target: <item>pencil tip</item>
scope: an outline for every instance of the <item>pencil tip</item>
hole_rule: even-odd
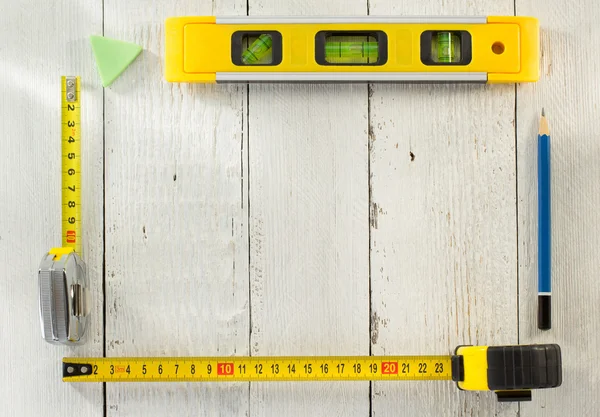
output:
[[[548,121],[547,120],[545,116],[545,111],[543,107],[542,109],[542,115],[540,119],[539,126],[539,134],[542,135],[549,135]]]

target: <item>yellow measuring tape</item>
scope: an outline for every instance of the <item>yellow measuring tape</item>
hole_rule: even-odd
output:
[[[561,353],[559,345],[489,346],[459,346],[453,355],[425,356],[293,356],[271,357],[127,357],[105,358],[63,358],[63,382],[222,382],[245,381],[267,382],[288,381],[348,381],[381,380],[393,381],[412,380],[453,380],[461,390],[494,390],[501,401],[530,400],[532,389],[553,388],[562,384]]]
[[[61,141],[62,165],[61,183],[62,187],[62,247],[72,247],[81,256],[81,131],[80,94],[80,77],[62,77],[61,109],[62,115],[61,119],[62,129]]]
[[[85,331],[87,327],[89,308],[89,283],[87,277],[85,264],[81,258],[82,246],[81,221],[81,137],[80,78],[62,76],[61,81],[61,180],[62,247],[51,248],[43,257],[38,270],[39,306],[42,336],[47,342],[55,344],[76,344],[84,342]]]
[[[381,380],[452,380],[450,356],[402,356],[384,357],[336,356],[300,356],[298,357],[227,357],[131,358],[65,359],[67,365],[65,380],[82,382],[117,381],[305,381]],[[73,364],[83,365],[90,364],[89,373],[78,376],[69,376],[69,366],[75,371]]]

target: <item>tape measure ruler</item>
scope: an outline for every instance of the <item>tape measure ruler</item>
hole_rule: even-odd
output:
[[[461,390],[494,390],[501,401],[530,400],[532,389],[559,387],[562,381],[561,354],[559,345],[492,346],[463,346],[457,348],[454,355],[426,356],[293,356],[271,357],[126,357],[104,358],[63,358],[63,381],[68,382],[226,382],[243,381],[266,382],[289,381],[353,381],[376,380],[398,381],[409,380],[453,380]]]
[[[62,247],[53,248],[43,257],[38,271],[39,303],[42,336],[47,342],[55,344],[75,344],[84,342],[89,305],[89,287],[85,264],[81,258],[82,245],[81,222],[82,217],[81,200],[81,99],[80,76],[62,76],[61,82],[61,183]]]
[[[62,195],[62,247],[72,247],[76,253],[81,254],[81,126],[80,91],[80,77],[62,77],[61,108],[61,145],[62,171],[61,175]]]
[[[339,356],[312,357],[304,356],[296,357],[223,357],[137,358],[105,358],[93,360],[69,359],[64,380],[83,381],[261,381],[307,381],[362,380],[451,380],[451,362],[448,356],[403,356],[381,357]],[[90,362],[90,374],[70,377],[68,367],[77,364],[85,364]]]

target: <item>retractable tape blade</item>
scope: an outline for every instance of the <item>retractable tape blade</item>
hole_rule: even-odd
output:
[[[454,380],[460,390],[475,391],[489,390],[495,391],[500,401],[518,401],[531,400],[531,389],[555,388],[562,384],[562,368],[561,351],[558,345],[491,346],[462,346],[457,348],[454,355],[426,356],[293,356],[271,357],[132,357],[98,358],[63,358],[63,382],[225,382],[242,381],[270,382],[283,381],[348,381],[371,380],[395,381],[412,380]]]
[[[81,257],[81,110],[80,106],[81,100],[80,77],[65,77],[61,77],[61,181],[62,247],[51,249],[43,258],[40,264],[38,274],[40,319],[42,336],[47,342],[55,344],[78,344],[84,342],[88,319],[89,289],[86,266]]]

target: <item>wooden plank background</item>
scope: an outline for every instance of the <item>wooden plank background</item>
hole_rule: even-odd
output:
[[[3,415],[147,416],[215,415],[232,416],[537,416],[593,415],[600,324],[598,271],[600,146],[593,136],[600,98],[597,82],[600,6],[591,0],[568,4],[559,0],[457,1],[360,0],[302,1],[249,0],[221,1],[98,1],[39,3],[21,0],[0,3],[0,123],[4,130],[4,151],[0,155],[0,255],[5,277],[0,284],[0,319],[5,371],[0,373],[0,398],[5,404]],[[537,84],[485,86],[432,85],[251,85],[209,86],[163,82],[164,18],[181,15],[509,15],[536,15],[541,22],[542,78]],[[564,383],[560,389],[535,393],[532,403],[498,405],[492,393],[460,393],[452,383],[227,384],[223,385],[179,384],[66,385],[59,380],[62,356],[181,355],[390,354],[449,353],[457,344],[506,344],[556,342],[563,347]],[[90,342],[79,349],[50,346],[40,339],[37,306],[37,268],[43,253],[60,242],[59,76],[78,73],[83,79],[84,254],[93,286],[94,308]],[[554,326],[550,332],[538,332],[535,321],[537,279],[536,138],[537,122],[542,105],[549,115],[553,144],[553,212]],[[101,34],[142,45],[145,51],[112,87],[101,89],[87,36]]]
[[[518,158],[519,266],[519,339],[521,343],[539,343],[558,342],[563,350],[563,386],[557,393],[545,392],[536,393],[537,401],[521,406],[522,415],[545,416],[565,415],[584,416],[597,414],[595,386],[600,375],[594,365],[600,358],[598,347],[600,343],[600,287],[595,275],[599,263],[596,249],[600,241],[600,193],[600,143],[597,138],[595,125],[599,117],[600,91],[597,86],[597,70],[600,66],[600,56],[587,53],[600,47],[600,28],[597,23],[600,11],[598,2],[561,3],[542,5],[538,0],[517,1],[517,14],[536,13],[543,22],[541,36],[541,78],[538,84],[519,87],[517,93]],[[535,175],[537,171],[535,132],[537,128],[537,113],[543,106],[549,119],[552,138],[552,206],[553,330],[544,333],[537,329],[535,296],[537,289],[537,220]]]
[[[100,2],[88,0],[76,2],[64,0],[40,3],[34,0],[16,2],[0,1],[0,126],[2,130],[0,161],[0,263],[3,269],[0,284],[0,351],[2,355],[0,381],[1,414],[8,416],[65,416],[76,410],[81,416],[102,417],[104,403],[101,385],[70,387],[61,383],[62,372],[60,364],[63,356],[103,354],[103,270],[103,148],[102,91],[86,36],[102,31],[102,10]],[[93,318],[87,344],[77,348],[48,345],[41,337],[38,303],[38,268],[41,260],[50,248],[61,246],[60,141],[61,134],[60,85],[61,75],[80,75],[85,102],[81,110],[82,136],[85,140],[82,150],[82,199],[86,202],[82,209],[83,247],[94,301],[92,309]]]
[[[371,212],[372,354],[403,352],[430,354],[451,353],[450,349],[461,344],[509,344],[517,342],[515,161],[514,108],[514,85],[490,86],[398,86],[374,85],[370,95],[370,120]],[[375,382],[373,392],[373,412],[379,416],[455,416],[458,412],[470,416],[515,416],[517,404],[498,404],[493,396],[459,392],[452,383],[398,384]],[[454,15],[511,15],[513,4],[508,1],[488,1],[456,4],[449,8],[438,0],[430,0],[417,3],[371,0],[371,13],[377,15],[399,14]],[[421,404],[417,408],[403,406],[413,402]]]

